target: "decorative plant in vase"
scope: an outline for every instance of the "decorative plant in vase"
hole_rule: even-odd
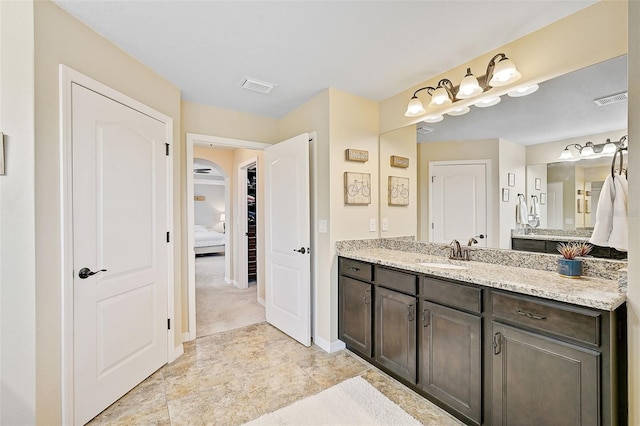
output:
[[[592,246],[585,242],[573,242],[571,243],[561,243],[557,245],[557,250],[562,256],[562,258],[558,259],[558,271],[560,275],[575,278],[581,277],[582,271],[582,260],[575,258],[588,255],[592,251]]]

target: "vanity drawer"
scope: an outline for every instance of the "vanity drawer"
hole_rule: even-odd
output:
[[[451,282],[430,277],[423,277],[421,295],[428,300],[443,305],[476,313],[482,313],[482,289],[459,283]]]
[[[393,270],[382,267],[377,267],[375,274],[375,281],[378,285],[410,295],[417,295],[417,277],[412,274]]]
[[[497,292],[493,292],[492,302],[494,318],[500,318],[514,324],[519,324],[531,328],[552,333],[592,345],[600,346],[600,328],[601,314],[595,311],[565,306],[551,302],[534,300],[530,298]]]
[[[372,281],[372,275],[373,265],[363,262],[355,260],[340,257],[339,260],[339,274],[347,276],[369,282]]]

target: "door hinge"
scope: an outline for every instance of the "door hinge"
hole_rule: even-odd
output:
[[[167,319],[167,324],[168,330],[171,330],[171,320],[169,319]]]
[[[165,147],[166,151],[165,150],[166,156],[169,156],[169,148],[170,144],[169,143],[165,143]]]
[[[170,241],[170,232],[167,232],[166,235],[166,242],[169,243]]]

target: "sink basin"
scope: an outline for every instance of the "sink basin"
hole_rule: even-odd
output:
[[[457,270],[463,270],[468,268],[465,266],[458,265],[445,263],[441,263],[421,262],[423,263],[418,263],[419,265],[434,268],[448,269]]]

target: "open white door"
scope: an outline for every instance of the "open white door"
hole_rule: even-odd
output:
[[[266,320],[307,347],[311,345],[310,266],[310,212],[309,189],[309,134],[303,134],[265,149],[265,248]]]
[[[454,238],[465,244],[469,238],[482,234],[487,236],[487,186],[486,182],[487,166],[484,162],[474,164],[430,164],[431,179],[430,188],[430,203],[429,207],[431,222],[430,242],[443,243],[449,244]],[[478,239],[479,246],[487,246],[488,237],[484,239]]]

